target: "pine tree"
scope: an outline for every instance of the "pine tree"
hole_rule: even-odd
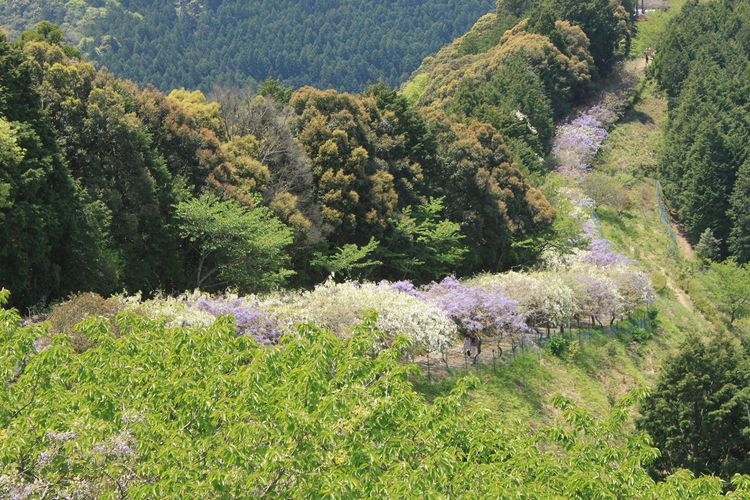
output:
[[[729,249],[731,253],[738,261],[743,263],[750,262],[750,160],[747,160],[739,170],[732,194],[730,200],[731,205],[728,214],[732,222],[732,227],[728,241]]]
[[[687,468],[695,474],[715,474],[727,479],[736,473],[750,472],[750,421],[747,417],[747,409],[750,405],[750,368],[746,352],[733,340],[725,336],[720,336],[705,344],[696,338],[688,340],[676,357],[667,363],[655,388],[644,402],[639,427],[649,433],[662,453],[654,465],[660,475],[682,468]]]
[[[712,229],[708,228],[701,234],[698,244],[695,247],[695,252],[701,259],[715,261],[719,259],[721,255],[721,241],[715,237]]]

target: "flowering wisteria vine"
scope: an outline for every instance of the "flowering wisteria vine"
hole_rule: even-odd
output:
[[[269,313],[261,308],[258,301],[251,298],[244,298],[235,296],[223,297],[214,297],[202,296],[192,305],[217,317],[223,315],[232,315],[235,319],[238,335],[250,335],[259,343],[263,345],[272,345],[277,344],[282,335],[282,328],[278,321],[269,315]]]
[[[448,277],[438,283],[434,283],[425,287],[425,296],[430,300],[436,303],[458,326],[460,331],[467,335],[497,334],[521,332],[529,330],[524,318],[517,310],[518,302],[509,298],[498,289],[488,290],[478,287],[467,286],[453,277]]]
[[[580,114],[570,122],[559,127],[554,140],[552,152],[559,172],[575,178],[579,178],[591,169],[594,158],[608,136],[608,133],[599,117],[602,113],[593,113],[589,111]]]

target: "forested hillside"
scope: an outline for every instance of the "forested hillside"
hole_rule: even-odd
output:
[[[670,216],[686,217],[693,193],[679,191],[680,174],[698,186],[743,164],[744,79],[720,82],[745,47],[747,0],[719,0],[650,12],[636,23],[627,1],[501,0],[468,31],[424,62],[399,90],[375,81],[358,93],[289,86],[270,78],[256,88],[217,87],[210,95],[181,87],[168,93],[127,80],[93,64],[70,40],[131,4],[44,3],[45,15],[64,21],[72,36],[46,21],[10,40],[0,34],[0,498],[372,497],[693,498],[750,498],[750,266],[724,258],[737,244],[704,234],[694,251]],[[199,23],[225,3],[177,2],[176,23]],[[694,124],[689,109],[712,91],[720,107]],[[695,129],[700,151],[720,168],[712,168],[677,131]],[[22,16],[37,16],[34,2],[1,5]],[[729,201],[732,220],[745,208],[736,185]],[[714,38],[717,49],[701,56],[700,42]],[[672,215],[664,204],[683,194],[682,204]],[[298,8],[323,13],[328,3],[314,2]]]
[[[542,161],[550,152],[554,122],[570,113],[571,107],[594,88],[596,81],[606,76],[614,63],[628,52],[633,32],[632,5],[628,2],[611,2],[607,0],[592,0],[585,2],[568,2],[564,0],[549,0],[541,2],[497,2],[497,12],[483,16],[469,32],[445,47],[433,57],[426,58],[404,89],[404,95],[430,116],[446,114],[459,121],[466,122],[478,121],[492,125],[511,146],[515,159],[531,171],[544,172],[548,169]]]
[[[653,72],[660,85],[670,98],[670,118],[660,171],[669,200],[692,241],[718,242],[721,256],[733,256],[742,262],[750,261],[750,120],[750,2],[738,0],[706,4],[689,2],[679,17],[669,28],[657,51]]]
[[[59,28],[44,23],[14,44],[0,41],[3,70],[2,130],[6,151],[2,173],[4,232],[0,253],[0,279],[14,290],[13,303],[29,306],[79,290],[180,291],[194,286],[213,291],[236,285],[246,291],[268,290],[290,282],[308,286],[330,274],[397,279],[408,277],[423,282],[450,274],[498,270],[536,259],[551,234],[554,212],[542,193],[524,176],[525,165],[514,161],[501,135],[490,125],[428,120],[395,91],[381,84],[358,95],[304,88],[294,92],[270,81],[256,95],[225,91],[218,102],[208,103],[200,92],[177,90],[168,95],[118,79],[80,58],[74,48],[65,45]],[[36,214],[44,213],[48,225],[39,225]]]
[[[71,291],[181,291],[194,286],[211,292],[233,286],[243,291],[263,291],[290,284],[310,286],[332,273],[347,277],[427,282],[451,274],[462,275],[534,264],[549,247],[584,245],[566,216],[558,217],[539,186],[546,167],[541,159],[550,152],[552,126],[621,55],[631,36],[631,18],[618,3],[602,14],[602,0],[578,6],[554,0],[530,8],[530,20],[523,19],[483,52],[456,57],[453,65],[440,64],[464,38],[445,49],[417,75],[402,95],[381,82],[356,95],[306,87],[295,91],[270,79],[256,94],[228,88],[216,93],[217,102],[208,102],[200,91],[175,90],[167,95],[98,70],[67,43],[61,30],[46,21],[14,42],[2,41],[4,88],[19,89],[2,100],[9,168],[3,172],[3,204],[14,225],[3,225],[9,237],[0,244],[0,278],[14,290],[13,303],[27,307],[63,297]],[[43,192],[59,177],[70,183],[70,197],[87,208],[66,212],[52,208],[64,191]],[[610,33],[606,50],[594,50],[581,26],[595,33]],[[47,141],[33,145],[23,133],[28,127]],[[46,211],[49,226],[38,226],[32,214]],[[12,237],[13,232],[35,231],[36,239]],[[413,87],[426,79],[431,83],[415,98]]]
[[[305,85],[358,91],[379,80],[395,86],[405,80],[423,58],[465,31],[480,15],[492,10],[492,0],[370,0],[351,2],[336,0],[297,1],[181,0],[174,2],[155,2],[148,0],[126,0],[119,2],[75,1],[2,0],[0,4],[0,25],[14,35],[31,28],[44,19],[61,24],[72,41],[88,56],[117,74],[141,84],[152,84],[166,91],[180,87],[199,88],[206,92],[217,86],[253,86],[269,78],[276,78],[296,87]]]

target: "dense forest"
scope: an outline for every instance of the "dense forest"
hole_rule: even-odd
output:
[[[275,78],[295,87],[306,85],[343,90],[358,91],[379,80],[394,86],[404,81],[423,58],[466,30],[480,15],[492,10],[492,0],[406,0],[345,2],[338,0],[295,1],[181,0],[174,2],[127,0],[118,2],[74,1],[2,0],[0,4],[0,23],[13,35],[29,29],[44,19],[62,25],[67,35],[83,53],[115,73],[141,84],[152,84],[165,91],[180,87],[198,88],[206,92],[218,86],[252,87],[269,78]]]
[[[381,83],[357,95],[305,87],[294,92],[273,80],[263,83],[257,95],[238,90],[222,90],[211,103],[198,91],[175,90],[166,95],[151,87],[141,88],[87,62],[76,48],[65,44],[62,30],[46,22],[21,35],[15,43],[2,41],[3,88],[14,89],[2,99],[3,137],[8,152],[2,181],[4,217],[17,223],[3,225],[0,277],[14,292],[12,303],[26,307],[62,297],[75,290],[179,291],[196,286],[209,291],[234,286],[244,291],[265,291],[285,284],[310,285],[335,272],[341,277],[427,281],[453,273],[463,275],[532,263],[545,249],[571,237],[555,229],[555,210],[530,178],[544,168],[539,159],[550,150],[551,123],[617,55],[616,47],[628,41],[629,30],[611,32],[614,38],[599,70],[585,33],[570,21],[547,18],[553,7],[545,3],[532,13],[533,28],[523,19],[485,54],[470,56],[472,67],[499,69],[486,85],[472,85],[473,72],[451,76],[458,89],[425,89],[416,108],[407,97]],[[615,8],[600,22],[612,27],[620,14]],[[447,96],[446,106],[422,104],[433,96]],[[45,213],[46,226],[37,224],[35,214]],[[599,4],[591,2],[587,12],[598,12]],[[497,91],[512,80],[508,94]],[[16,237],[31,231],[35,238]]]
[[[657,50],[653,74],[670,99],[670,115],[665,148],[659,169],[669,201],[692,241],[719,244],[719,256],[732,256],[743,262],[750,262],[750,214],[748,202],[750,185],[750,2],[738,0],[707,3],[689,2],[676,22],[671,25]]]
[[[105,293],[124,288],[132,291],[179,290],[195,286],[214,291],[232,285],[247,290],[265,290],[282,284],[294,274],[299,283],[317,282],[330,272],[358,269],[363,273],[378,264],[373,276],[399,278],[407,274],[427,280],[452,272],[503,268],[528,257],[526,250],[511,251],[513,243],[548,233],[555,214],[541,193],[523,177],[498,133],[489,126],[446,123],[437,131],[399,95],[381,84],[358,96],[304,87],[291,95],[289,103],[278,103],[290,94],[273,82],[266,85],[259,96],[222,95],[222,105],[207,102],[200,92],[176,91],[167,96],[152,88],[142,89],[78,58],[74,49],[61,45],[62,33],[47,23],[12,44],[2,41],[3,140],[7,145],[2,173],[3,205],[2,281],[14,290],[14,303],[27,306],[85,288]],[[367,268],[361,262],[370,252],[375,258]],[[466,246],[487,249],[467,256]]]

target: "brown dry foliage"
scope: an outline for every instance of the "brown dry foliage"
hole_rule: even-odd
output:
[[[75,326],[87,318],[92,317],[103,317],[110,322],[114,332],[117,333],[113,320],[118,313],[123,309],[123,303],[117,298],[113,297],[104,299],[101,295],[89,292],[71,296],[67,301],[56,306],[52,310],[48,318],[50,336],[65,334],[70,337],[75,351],[81,353],[93,347],[93,343],[84,335],[75,330]]]

